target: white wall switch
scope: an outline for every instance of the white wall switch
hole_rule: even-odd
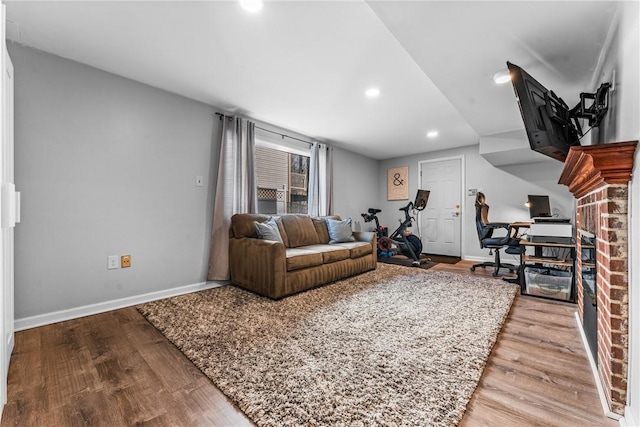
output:
[[[195,181],[195,185],[199,187],[203,187],[204,185],[203,176],[196,176]]]
[[[116,254],[116,256],[108,256],[108,262],[107,269],[118,269],[119,267],[119,258]]]

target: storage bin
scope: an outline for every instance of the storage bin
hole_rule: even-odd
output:
[[[572,272],[546,267],[525,267],[524,272],[525,277],[526,293],[532,295],[543,296],[561,300],[570,301],[572,297],[571,293],[573,276]]]

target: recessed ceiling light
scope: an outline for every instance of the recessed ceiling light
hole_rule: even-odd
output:
[[[367,89],[365,93],[367,97],[373,98],[379,96],[380,94],[380,90],[377,88],[369,88],[371,89]]]
[[[261,9],[263,5],[263,1],[261,0],[240,0],[240,5],[246,10],[250,12],[257,12]]]
[[[438,136],[438,132],[437,130],[433,130],[428,132],[427,133],[427,137],[432,138],[436,138],[434,137]]]
[[[504,84],[510,81],[511,79],[509,72],[507,69],[502,69],[494,74],[493,79],[496,84]]]

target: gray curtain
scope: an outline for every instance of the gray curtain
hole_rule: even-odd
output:
[[[333,182],[332,178],[333,172],[333,148],[324,143],[313,142],[311,149],[309,178],[308,215],[318,216],[333,215]]]
[[[224,116],[223,120],[218,173],[216,184],[209,265],[207,280],[229,280],[229,258],[228,254],[230,219],[234,213],[255,213],[257,209],[257,203],[254,148],[255,144],[255,124],[243,118]]]

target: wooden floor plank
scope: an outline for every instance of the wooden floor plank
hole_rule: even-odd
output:
[[[84,425],[205,426],[252,426],[251,422],[174,346],[133,308],[129,307],[102,314],[18,332],[8,377],[8,399],[0,426]],[[477,389],[468,405],[461,426],[567,426],[617,426],[617,422],[603,416],[594,381],[574,318],[576,305],[518,295],[494,347]],[[491,278],[492,269],[479,269],[470,273],[471,262],[462,261],[456,264],[438,264],[432,269]]]

